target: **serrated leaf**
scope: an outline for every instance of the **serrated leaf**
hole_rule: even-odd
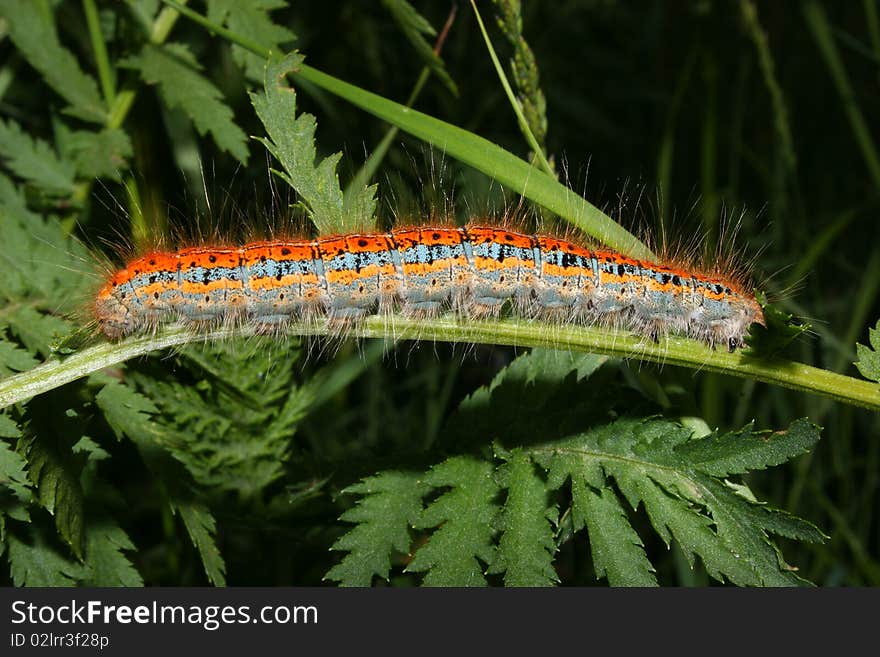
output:
[[[794,569],[785,563],[778,548],[772,543],[764,530],[764,525],[756,523],[754,516],[750,511],[751,503],[741,496],[733,493],[719,481],[709,477],[701,476],[697,479],[703,484],[702,491],[708,507],[717,528],[717,535],[729,546],[732,553],[739,559],[748,564],[758,575],[760,586],[795,586],[809,583],[794,574]]]
[[[740,474],[781,464],[799,455],[807,453],[820,438],[820,428],[805,419],[796,420],[786,431],[754,433],[752,424],[748,425],[740,431],[721,434],[717,432],[705,438],[690,441],[678,447],[676,451],[688,463],[694,468],[715,476],[724,476],[732,474]]]
[[[247,137],[234,121],[232,110],[223,102],[221,93],[214,84],[201,74],[202,68],[184,45],[172,43],[162,46],[146,45],[138,56],[128,59],[125,63],[139,69],[143,80],[149,84],[157,84],[161,96],[168,107],[179,108],[189,116],[200,136],[210,133],[219,148],[228,152],[241,162],[246,163],[248,159]]]
[[[606,577],[611,586],[653,586],[657,584],[653,567],[645,554],[642,540],[630,525],[629,520],[616,495],[608,486],[599,459],[585,459],[580,452],[562,450],[549,455],[538,453],[537,459],[548,471],[548,485],[552,488],[559,488],[570,478],[572,502],[571,515],[573,531],[587,528],[596,577]]]
[[[84,547],[84,499],[80,478],[85,459],[80,455],[74,454],[71,448],[74,436],[78,437],[82,434],[78,419],[72,414],[59,413],[56,408],[48,406],[45,398],[41,397],[32,401],[28,406],[27,432],[19,441],[18,452],[24,456],[28,465],[28,476],[35,486],[37,499],[54,517],[59,534],[69,545],[78,558],[82,558]]]
[[[25,460],[4,441],[0,440],[0,555],[3,551],[5,542],[5,523],[7,517],[24,522],[30,522],[30,515],[28,507],[33,501],[32,485],[27,474],[27,466]],[[13,437],[20,432],[14,422],[4,415],[0,414],[0,436]]]
[[[9,169],[17,176],[32,183],[48,193],[61,194],[69,194],[73,191],[75,182],[74,178],[75,168],[72,162],[60,159],[52,147],[46,142],[32,137],[23,131],[17,123],[10,119],[4,122],[0,119],[0,155]]]
[[[869,328],[869,341],[870,347],[857,343],[856,348],[858,359],[855,365],[864,378],[874,381],[880,382],[880,319],[875,328]]]
[[[133,154],[132,144],[127,134],[122,129],[105,129],[97,132],[83,131],[75,131],[65,136],[64,149],[65,154],[74,164],[78,177],[88,179],[105,177],[117,181],[121,181],[123,171],[127,166],[127,161]]]
[[[198,551],[209,580],[217,586],[225,586],[225,563],[215,541],[216,523],[210,510],[195,498],[192,479],[184,467],[157,444],[163,437],[161,429],[150,415],[158,410],[150,400],[116,381],[106,384],[95,399],[117,436],[127,436],[136,444],[146,464],[164,486],[171,509],[179,513],[192,542]]]
[[[106,123],[107,113],[94,79],[82,71],[74,55],[60,44],[49,5],[28,0],[5,0],[0,6],[0,14],[7,18],[7,29],[12,40],[24,57],[40,74],[46,83],[50,86],[70,104],[66,111],[70,114],[87,121],[102,124]]]
[[[545,483],[536,473],[530,458],[517,448],[508,459],[508,463],[499,471],[498,476],[502,486],[509,491],[499,519],[498,527],[501,531],[492,572],[503,572],[506,586],[548,586],[560,581],[551,563],[556,550],[551,522],[555,520],[556,509],[548,506],[548,497]]]
[[[287,3],[283,0],[252,0],[248,2],[240,2],[240,0],[208,0],[208,18],[211,22],[224,25],[237,34],[259,44],[267,50],[278,50],[280,45],[293,40],[297,37],[290,29],[274,22],[269,14],[273,10],[286,7]],[[234,60],[244,68],[249,78],[261,81],[266,60],[234,44],[232,49]]]
[[[14,373],[28,370],[36,366],[39,361],[32,357],[31,354],[10,342],[0,337],[0,377],[8,376]]]
[[[234,491],[244,499],[256,498],[271,484],[283,477],[289,450],[292,425],[285,427],[275,422],[281,400],[295,388],[292,378],[293,361],[278,359],[274,348],[256,345],[245,347],[238,343],[227,343],[220,345],[199,345],[186,349],[183,354],[190,366],[200,371],[202,386],[183,386],[176,376],[163,370],[149,375],[140,372],[132,374],[129,380],[158,404],[161,414],[153,420],[162,430],[156,441],[183,463],[198,483],[208,489]]]
[[[137,549],[126,534],[111,518],[103,517],[94,519],[88,525],[82,585],[107,587],[126,586],[143,586],[143,579],[123,552]]]
[[[73,330],[70,322],[54,315],[41,313],[31,306],[16,308],[5,317],[11,331],[15,333],[29,351],[47,356],[51,354],[53,345],[61,338],[69,334]]]
[[[0,437],[7,438],[17,438],[22,434],[16,422],[9,417],[4,413],[0,411]]]
[[[0,298],[9,301],[4,310],[3,324],[8,325],[31,354],[49,355],[57,338],[69,335],[74,327],[73,323],[59,316],[72,310],[84,296],[85,289],[89,287],[90,264],[92,257],[82,245],[63,231],[55,217],[44,218],[28,210],[22,194],[6,176],[0,175],[0,233],[4,237],[0,242]],[[81,269],[82,275],[71,275],[70,271],[72,267]],[[0,335],[7,336],[8,332],[0,328]]]
[[[735,584],[756,586],[762,584],[762,580],[747,561],[738,553],[730,549],[712,528],[713,519],[692,506],[687,501],[669,494],[649,478],[639,477],[627,472],[619,472],[614,477],[628,498],[642,501],[653,526],[668,546],[673,538],[678,542],[690,565],[694,568],[695,554],[700,557],[709,575],[721,581],[727,578]]]
[[[383,4],[425,65],[431,70],[453,95],[458,96],[458,88],[446,70],[443,60],[435,53],[432,45],[426,41],[425,36],[436,36],[436,32],[429,22],[406,0],[381,0]]]
[[[30,502],[32,498],[31,492],[32,484],[27,475],[27,465],[25,459],[19,454],[10,448],[6,441],[0,441],[0,485],[9,488],[20,502]]]
[[[782,510],[763,504],[740,505],[741,510],[750,517],[755,524],[767,532],[795,540],[817,543],[823,543],[828,537],[818,527],[807,521]]]
[[[388,580],[391,567],[391,556],[395,553],[409,554],[410,548],[409,526],[416,524],[422,511],[422,498],[429,488],[418,473],[388,471],[372,477],[368,477],[344,490],[345,494],[356,494],[361,496],[354,507],[344,512],[339,520],[357,524],[333,544],[332,550],[348,551],[347,555],[327,572],[323,579],[337,581],[343,586],[370,586],[375,575]]]
[[[184,502],[177,500],[175,505],[193,543],[199,552],[209,581],[216,586],[226,586],[225,574],[226,568],[225,562],[217,546],[216,539],[217,528],[214,516],[208,508],[201,504],[190,502]]]
[[[615,493],[609,487],[602,487],[597,493],[593,488],[583,487],[578,494],[579,500],[575,505],[578,514],[587,528],[596,577],[606,577],[610,586],[657,586],[653,567],[645,554],[643,542],[631,525],[625,511]]]
[[[410,572],[426,572],[422,583],[427,586],[485,586],[484,565],[494,561],[493,528],[499,508],[494,499],[500,490],[493,477],[493,467],[491,463],[473,458],[460,456],[451,458],[432,468],[425,477],[425,482],[436,488],[450,487],[425,509],[415,528],[436,528],[423,546],[418,549],[406,570]]]
[[[114,381],[103,386],[94,399],[111,428],[120,440],[126,435],[132,438],[141,438],[148,440],[156,438],[156,432],[153,426],[151,414],[158,413],[158,408],[146,397],[138,393],[129,386]]]
[[[604,417],[607,407],[602,402],[602,398],[617,398],[626,404],[627,395],[621,393],[618,383],[593,384],[588,381],[608,359],[603,356],[556,351],[547,349],[534,349],[515,360],[498,374],[489,386],[482,387],[463,400],[456,412],[449,419],[444,433],[453,436],[463,445],[471,444],[475,440],[499,440],[510,444],[521,445],[538,440],[549,440],[571,434],[591,422],[598,412]]]
[[[82,575],[82,566],[68,559],[46,540],[42,531],[31,523],[23,532],[28,538],[20,538],[17,532],[7,531],[7,553],[12,581],[15,586],[42,587],[72,586]]]
[[[547,469],[550,486],[560,486],[567,474],[572,479],[573,529],[590,524],[589,513],[614,499],[602,491],[608,478],[612,479],[634,509],[643,503],[655,530],[668,545],[675,539],[692,565],[698,555],[712,577],[744,585],[793,585],[801,583],[779,556],[766,532],[800,534],[818,538],[808,527],[745,498],[736,489],[705,473],[702,467],[725,474],[730,469],[745,471],[745,465],[760,467],[788,459],[816,441],[816,428],[801,420],[791,426],[789,442],[753,450],[746,449],[741,461],[734,459],[730,450],[731,435],[719,438],[691,439],[691,431],[669,420],[624,418],[575,436],[533,449],[533,458]],[[597,573],[607,572],[611,581],[611,571],[605,560],[628,546],[636,547],[631,556],[643,564],[630,566],[647,577],[651,576],[636,538],[618,507],[613,505],[592,520],[595,528],[590,530],[591,547],[599,540]],[[598,524],[615,517],[618,539],[602,543],[613,529]],[[693,464],[689,451],[716,458]]]
[[[350,192],[349,198],[344,200],[336,169],[342,153],[336,153],[325,158],[316,166],[315,132],[317,127],[315,117],[307,112],[296,116],[296,91],[285,83],[286,74],[297,69],[303,62],[302,54],[292,53],[282,58],[268,61],[265,69],[263,93],[250,93],[252,103],[269,136],[259,139],[284,168],[284,172],[278,173],[301,197],[310,216],[321,234],[350,232],[373,227],[376,207],[375,186],[367,186],[357,193]]]
[[[748,347],[747,355],[768,358],[777,356],[800,336],[808,332],[811,327],[808,323],[800,323],[792,314],[788,313],[769,303],[764,292],[756,291],[756,297],[763,310],[765,325],[756,324],[752,325],[746,338],[746,343]]]

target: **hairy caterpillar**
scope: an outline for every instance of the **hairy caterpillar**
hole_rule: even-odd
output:
[[[433,227],[404,228],[382,233],[359,233],[308,240],[256,241],[239,246],[204,246],[171,251],[155,251],[132,260],[112,275],[97,294],[93,310],[100,329],[111,340],[149,330],[165,322],[178,321],[197,327],[219,323],[249,323],[261,332],[279,332],[291,320],[324,316],[342,325],[372,313],[399,309],[407,315],[431,316],[450,308],[468,317],[494,316],[507,301],[515,315],[559,322],[600,323],[654,337],[670,333],[689,336],[714,346],[724,344],[732,351],[744,345],[744,337],[752,323],[764,324],[763,311],[754,297],[740,282],[723,276],[696,273],[661,264],[636,260],[612,251],[589,249],[562,238],[524,234],[498,227],[473,224],[463,228]]]

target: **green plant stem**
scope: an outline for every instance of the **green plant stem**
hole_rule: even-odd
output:
[[[114,75],[101,29],[99,15],[94,0],[82,0],[83,11],[85,15],[97,70],[105,101],[108,107],[112,106],[116,95]]]
[[[865,13],[865,18],[874,56],[880,64],[880,17],[878,17],[878,13],[876,0],[863,0],[863,5]]]
[[[549,175],[555,177],[555,173],[546,158],[541,147],[530,128],[522,110],[521,106],[512,89],[502,66],[492,45],[488,34],[475,2],[471,0],[472,7],[489,54],[498,75],[499,79],[516,116],[521,131],[527,140],[535,158],[543,171]]]
[[[491,344],[524,347],[549,347],[557,349],[605,354],[626,358],[633,357],[662,364],[689,367],[753,379],[827,397],[842,402],[880,411],[880,385],[790,361],[755,359],[741,352],[714,351],[692,340],[672,336],[656,344],[646,338],[589,327],[550,325],[539,321],[505,320],[459,322],[451,319],[420,320],[393,315],[370,317],[345,333],[351,337]],[[196,341],[215,341],[254,334],[246,330],[224,328],[196,334],[184,327],[161,328],[155,335],[131,337],[116,343],[105,342],[80,351],[63,360],[51,360],[35,368],[0,381],[0,408],[23,401],[102,369],[151,352]],[[289,332],[301,335],[335,335],[339,328],[320,323],[292,323]]]
[[[132,84],[127,84],[118,93],[113,91],[113,101],[109,106],[108,118],[106,124],[107,129],[113,130],[122,126],[134,102],[137,92],[137,87]],[[165,8],[156,19],[150,30],[150,37],[151,43],[158,45],[164,42],[179,17],[178,11],[172,8]],[[92,188],[93,180],[89,179],[78,184],[72,196],[74,205],[83,205],[88,198]],[[105,84],[99,56],[96,50],[96,59],[103,89]],[[107,75],[112,79],[112,72],[108,71]],[[71,231],[75,224],[71,221],[70,226]],[[105,62],[109,68],[109,59]],[[107,57],[106,49],[103,56]],[[103,48],[103,40],[99,39],[101,43]],[[85,4],[91,0],[84,0]],[[89,21],[87,9],[87,21]]]
[[[441,149],[447,154],[484,173],[506,187],[557,214],[613,249],[634,257],[651,260],[655,257],[644,244],[596,207],[560,183],[556,179],[495,144],[458,127],[394,102],[333,77],[309,66],[303,64],[295,75],[350,102],[360,108]],[[271,54],[269,50],[250,40],[212,23],[204,17],[172,0],[163,0],[166,4],[220,36],[267,59]]]

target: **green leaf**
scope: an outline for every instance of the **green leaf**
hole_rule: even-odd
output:
[[[0,153],[8,168],[19,177],[32,183],[48,193],[61,194],[71,194],[75,183],[74,178],[75,168],[72,162],[60,159],[51,146],[44,141],[34,138],[22,131],[19,125],[10,119],[5,122],[0,119]]]
[[[21,432],[17,424],[14,420],[4,413],[0,413],[0,437],[7,438],[20,438]]]
[[[27,465],[25,459],[19,454],[11,449],[5,441],[0,441],[0,485],[10,489],[18,500],[22,502],[30,502],[32,498],[31,489],[32,485],[27,474]],[[0,418],[8,419],[1,415]]]
[[[633,529],[617,495],[608,487],[601,487],[598,492],[582,484],[576,491],[573,484],[573,513],[576,525],[582,523],[587,527],[596,577],[606,577],[611,586],[657,586],[653,567],[647,558],[641,538]]]
[[[280,359],[278,353],[291,354],[284,344],[273,345],[262,342],[234,341],[215,345],[195,345],[183,351],[184,363],[196,371],[202,383],[198,386],[181,385],[178,375],[161,370],[150,373],[133,373],[129,380],[156,402],[161,414],[153,420],[162,428],[157,443],[166,448],[187,468],[198,483],[208,489],[234,491],[244,499],[254,499],[284,475],[295,418],[280,415],[282,401],[297,390],[293,377],[294,359]]]
[[[427,586],[486,586],[483,564],[493,563],[495,549],[493,545],[494,525],[499,509],[495,499],[499,489],[493,478],[492,463],[469,457],[460,456],[451,458],[432,468],[425,478],[427,484],[436,488],[446,487],[450,488],[427,507],[414,527],[423,529],[436,528],[423,546],[418,549],[406,570],[410,572],[426,572],[422,583]]]
[[[36,366],[39,362],[31,356],[31,354],[8,341],[0,337],[0,377],[8,376],[16,372],[20,372],[28,370]]]
[[[27,539],[20,538],[16,532],[9,531],[7,535],[7,557],[14,586],[42,587],[73,586],[82,575],[82,566],[64,557],[45,537],[42,530],[30,524],[26,529]]]
[[[0,14],[6,17],[6,27],[13,42],[27,60],[40,74],[46,83],[50,86],[70,104],[66,111],[70,114],[84,120],[100,124],[106,123],[107,114],[94,79],[82,71],[74,55],[60,44],[49,4],[25,0],[5,0],[0,6]]]
[[[783,510],[777,509],[765,504],[740,505],[740,510],[751,518],[753,523],[767,532],[795,540],[817,543],[823,543],[828,537],[812,523],[797,517]]]
[[[93,257],[81,243],[65,234],[54,217],[44,218],[28,210],[21,193],[7,177],[0,175],[0,233],[4,237],[0,242],[0,278],[3,282],[0,299],[7,299],[0,330],[3,335],[2,324],[9,326],[31,354],[49,355],[57,338],[69,335],[75,325],[60,315],[74,311],[90,286],[89,275],[93,273]],[[71,275],[71,269],[75,270],[78,275]]]
[[[668,546],[675,537],[692,568],[694,567],[694,556],[699,554],[709,576],[722,581],[726,578],[738,585],[761,585],[762,580],[741,555],[729,545],[712,529],[713,518],[692,506],[686,498],[674,496],[659,486],[652,479],[625,472],[617,472],[614,477],[629,500],[640,500],[644,505],[654,528]]]
[[[127,535],[114,521],[107,517],[91,519],[87,531],[86,547],[83,580],[83,586],[143,586],[143,579],[123,552],[137,549]]]
[[[773,510],[748,500],[735,489],[704,473],[703,464],[691,462],[686,455],[691,446],[707,440],[715,441],[701,453],[717,457],[716,461],[705,461],[709,469],[725,473],[724,466],[743,471],[745,463],[759,468],[802,452],[802,441],[813,444],[815,428],[800,421],[790,427],[790,446],[751,451],[738,463],[728,455],[728,442],[736,439],[732,434],[721,438],[690,440],[690,431],[675,423],[660,419],[646,420],[624,418],[584,433],[533,450],[534,458],[548,469],[551,482],[559,483],[567,472],[572,477],[572,493],[575,504],[584,490],[601,488],[612,478],[633,508],[643,504],[656,531],[668,545],[674,537],[692,565],[695,555],[700,557],[712,577],[744,585],[795,585],[801,582],[782,561],[767,535],[767,531],[804,532],[804,526],[795,527],[788,516],[776,516]],[[573,508],[575,527],[579,524],[578,517],[586,514]],[[583,484],[578,491],[578,477],[584,477]],[[597,572],[606,568],[600,561]],[[596,540],[591,530],[591,545]],[[628,544],[638,546],[631,539]]]
[[[458,90],[454,82],[446,70],[443,61],[434,51],[433,46],[426,41],[425,36],[436,36],[436,32],[429,22],[406,0],[381,0],[383,4],[425,65],[431,70],[453,95],[458,95]]]
[[[856,345],[858,360],[855,364],[860,373],[867,379],[880,382],[880,320],[878,320],[876,327],[869,329],[869,347],[861,344]]]
[[[556,550],[551,522],[556,520],[556,508],[548,506],[547,488],[544,482],[537,474],[530,458],[518,448],[507,458],[507,464],[498,471],[500,484],[509,491],[499,519],[498,527],[501,531],[492,572],[504,572],[504,581],[506,586],[548,586],[560,581],[551,563]]]
[[[241,162],[246,163],[248,159],[247,138],[235,122],[232,111],[222,100],[222,94],[217,87],[200,73],[202,68],[187,48],[181,44],[170,44],[159,46],[147,44],[138,56],[127,59],[125,63],[139,69],[143,80],[149,84],[157,84],[162,98],[169,108],[179,107],[189,116],[200,136],[210,133],[219,148],[228,152]]]
[[[103,386],[94,399],[111,428],[120,440],[126,436],[146,440],[153,440],[159,437],[153,422],[152,414],[158,413],[158,409],[153,402],[126,385],[113,381]]]
[[[216,537],[217,529],[215,520],[210,510],[204,505],[175,494],[172,498],[174,508],[179,512],[189,535],[200,555],[209,581],[216,586],[226,586],[225,576],[226,568],[225,562],[217,546]]]
[[[344,200],[336,169],[342,153],[330,155],[315,166],[316,156],[315,137],[316,121],[313,115],[304,112],[296,117],[296,91],[285,83],[284,76],[301,68],[303,56],[293,52],[282,59],[273,59],[266,63],[263,93],[251,92],[250,97],[256,112],[265,127],[268,137],[259,139],[281,164],[285,172],[275,172],[299,194],[309,215],[322,235],[368,229],[374,226],[374,216],[376,208],[375,185],[367,186],[355,193],[350,191],[349,199]]]
[[[748,564],[758,577],[758,584],[765,586],[793,586],[810,584],[795,574],[796,569],[788,565],[783,559],[777,546],[770,541],[765,530],[766,522],[756,522],[757,518],[751,513],[753,504],[741,496],[730,492],[730,488],[716,479],[702,476],[697,479],[702,485],[701,496],[706,502],[706,506],[715,522],[717,535],[728,545],[737,559]]]
[[[718,432],[702,439],[690,441],[678,447],[676,451],[683,459],[693,467],[708,474],[721,477],[733,474],[740,474],[781,464],[799,455],[807,453],[820,438],[820,428],[805,419],[799,419],[792,423],[788,430],[775,432],[754,432],[752,423],[737,432],[732,432],[722,435]]]
[[[627,516],[616,495],[606,484],[605,476],[598,461],[584,459],[581,454],[575,451],[559,450],[548,459],[542,452],[536,453],[536,460],[547,469],[549,487],[560,488],[570,478],[572,504],[571,511],[573,531],[578,531],[587,527],[596,577],[606,577],[611,586],[654,586],[658,583],[653,573],[654,569],[645,553],[642,540],[632,527]]]
[[[476,440],[499,440],[507,444],[519,445],[541,439],[547,440],[567,435],[570,431],[583,426],[595,413],[594,408],[602,406],[602,402],[592,398],[598,395],[611,394],[624,401],[624,396],[617,393],[616,385],[588,385],[587,381],[608,359],[602,356],[536,348],[518,358],[500,372],[490,384],[477,390],[464,400],[448,422],[444,433],[455,436],[458,444],[467,445]]]
[[[50,356],[54,344],[61,338],[68,335],[72,330],[70,322],[53,315],[41,313],[31,306],[17,308],[7,315],[6,319],[10,328],[20,339],[31,353],[39,353],[45,356]]]
[[[280,45],[294,40],[297,36],[287,27],[274,23],[269,14],[272,10],[286,7],[287,3],[282,0],[252,0],[248,2],[237,0],[208,0],[208,19],[215,23],[222,24],[237,34],[260,44],[268,50],[279,50]],[[234,60],[244,68],[248,78],[261,81],[266,60],[233,43],[232,51]]]
[[[0,441],[0,554],[2,554],[5,544],[5,529],[6,517],[23,522],[30,522],[31,518],[28,506],[33,502],[32,484],[28,478],[26,462],[19,454],[12,450],[5,441]],[[19,432],[17,427],[6,415],[0,415],[0,435],[6,435],[12,437]]]
[[[28,406],[28,420],[25,434],[19,441],[18,452],[27,458],[29,477],[35,486],[38,500],[54,517],[59,534],[70,546],[76,556],[82,558],[84,550],[84,500],[80,477],[85,460],[81,455],[74,454],[71,448],[75,438],[82,435],[79,420],[73,412],[61,413],[43,397],[33,400]]]
[[[62,146],[65,157],[73,162],[78,177],[83,179],[106,178],[116,181],[121,181],[123,170],[127,168],[127,161],[133,154],[131,142],[127,134],[121,129],[105,129],[97,132],[85,131],[74,131],[64,135]]]
[[[764,292],[756,291],[756,297],[762,308],[766,327],[759,324],[753,324],[746,338],[748,349],[747,353],[752,356],[767,358],[771,358],[778,355],[799,337],[809,331],[811,327],[808,323],[799,323],[792,314],[788,313],[769,303]]]
[[[127,436],[135,443],[148,467],[164,486],[170,508],[179,513],[192,542],[198,551],[209,580],[217,586],[225,586],[225,563],[215,541],[216,523],[209,509],[196,499],[192,478],[183,466],[157,444],[163,440],[163,432],[152,416],[156,409],[155,405],[148,399],[119,382],[113,381],[106,384],[96,397],[96,401],[118,437]]]
[[[416,524],[422,511],[422,498],[429,488],[418,473],[388,471],[366,479],[345,489],[343,493],[361,495],[355,506],[342,514],[339,519],[357,525],[336,541],[330,549],[349,552],[341,561],[330,569],[323,579],[337,581],[343,586],[369,586],[376,575],[388,581],[391,568],[391,558],[394,553],[409,554],[411,540],[408,527]]]

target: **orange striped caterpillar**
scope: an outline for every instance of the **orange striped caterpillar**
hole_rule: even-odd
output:
[[[713,346],[724,345],[731,351],[744,346],[744,338],[751,323],[765,324],[761,306],[741,282],[717,275],[705,275],[661,264],[637,260],[609,250],[590,249],[558,237],[528,235],[498,227],[473,225],[459,228],[425,226],[378,233],[358,233],[313,239],[261,241],[237,246],[205,246],[172,251],[154,251],[132,260],[112,275],[96,296],[94,311],[100,330],[111,340],[141,332],[175,320],[197,327],[220,323],[248,323],[261,332],[281,332],[289,321],[326,316],[330,321],[345,324],[372,313],[398,308],[406,315],[433,316],[448,308],[469,317],[494,316],[508,301],[514,314],[531,318],[610,325],[652,337],[671,333],[691,337]]]

